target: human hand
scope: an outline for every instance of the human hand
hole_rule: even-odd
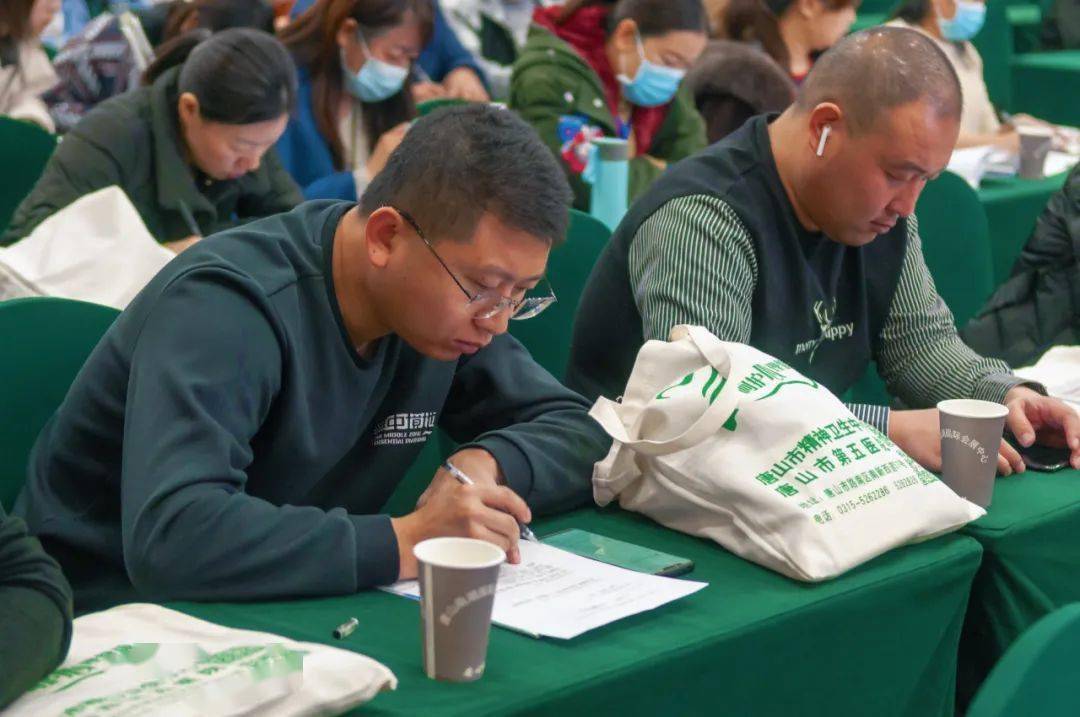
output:
[[[448,459],[474,481],[474,485],[464,485],[441,467],[418,501],[416,511],[402,518],[392,519],[399,546],[400,579],[414,577],[417,569],[413,546],[427,538],[449,536],[472,537],[491,542],[506,551],[509,563],[521,562],[518,544],[520,533],[519,523],[531,522],[531,512],[523,500],[509,488],[500,484],[500,471],[494,457],[484,449],[465,449]]]
[[[942,467],[940,423],[940,416],[937,408],[916,410],[891,411],[889,422],[889,438],[908,455],[929,471],[940,472]],[[1025,466],[1018,452],[1007,442],[1002,439],[998,453],[997,472],[1004,476],[1024,472]]]
[[[404,122],[383,133],[379,138],[364,168],[369,181],[375,178],[385,167],[390,155],[401,143],[410,126],[410,122]]]
[[[1025,386],[1016,386],[1006,394],[1005,404],[1009,410],[1007,426],[1019,442],[1026,447],[1037,443],[1048,446],[1062,448],[1067,447],[1071,450],[1070,463],[1073,468],[1080,468],[1080,419],[1075,410],[1059,400],[1045,396]]]
[[[446,89],[441,84],[430,82],[417,82],[412,85],[412,93],[414,102],[419,103],[435,99],[438,99],[447,97]]]
[[[472,68],[466,67],[459,67],[448,74],[444,79],[443,83],[447,96],[473,102],[489,102],[490,98],[480,78]]]
[[[176,254],[179,254],[199,241],[203,238],[197,235],[192,235],[186,238],[163,243],[162,246],[163,246]]]

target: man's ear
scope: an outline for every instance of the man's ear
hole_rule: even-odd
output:
[[[397,211],[390,207],[382,207],[372,212],[365,222],[364,236],[365,254],[373,267],[382,268],[388,264],[393,253],[397,249],[407,225],[404,220]]]
[[[807,119],[808,127],[808,143],[812,152],[818,157],[822,157],[826,154],[831,136],[835,138],[838,133],[842,133],[844,128],[844,116],[840,107],[834,103],[826,102],[818,105],[810,112]]]

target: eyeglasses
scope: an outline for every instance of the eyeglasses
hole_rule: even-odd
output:
[[[514,320],[524,320],[537,316],[557,300],[548,282],[547,292],[540,295],[527,295],[517,300],[503,295],[495,290],[485,289],[473,295],[469,292],[438,253],[414,219],[407,212],[394,208],[412,228],[468,299],[467,306],[472,309],[476,319],[490,319],[506,309],[510,309],[510,318]]]

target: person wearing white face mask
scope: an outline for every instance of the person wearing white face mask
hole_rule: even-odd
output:
[[[627,138],[630,146],[629,199],[637,197],[671,164],[705,147],[704,124],[687,93],[679,91],[686,71],[696,60],[706,45],[707,18],[700,0],[574,0],[564,5],[537,9],[529,38],[511,77],[509,105],[531,123],[553,151],[562,158],[575,194],[575,208],[587,209],[591,190],[581,177],[591,139],[600,136]]]
[[[392,151],[399,145],[416,111],[411,90],[410,70],[431,34],[432,8],[430,0],[319,0],[284,29],[280,38],[296,59],[300,80],[297,111],[277,146],[279,156],[308,199],[324,198],[356,200],[370,181],[381,171]]]
[[[963,109],[957,148],[992,144],[1011,151],[1019,151],[1019,137],[1015,127],[1001,122],[989,96],[983,73],[983,60],[971,41],[981,29],[985,21],[986,9],[984,0],[904,0],[888,25],[916,29],[932,37],[950,60],[960,80],[963,97]],[[1013,120],[1023,120],[1032,118],[1017,117]]]

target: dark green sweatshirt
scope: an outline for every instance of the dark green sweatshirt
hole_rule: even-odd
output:
[[[128,197],[152,236],[161,242],[182,239],[195,234],[207,235],[245,222],[292,209],[303,200],[299,188],[281,164],[273,148],[264,155],[258,168],[234,180],[213,181],[194,171],[186,159],[176,112],[180,66],[166,71],[151,85],[111,98],[86,115],[73,130],[65,135],[30,194],[21,202],[0,240],[5,247],[30,234],[41,222],[82,197],[109,186],[118,185]],[[184,216],[187,210],[196,227]]]
[[[587,415],[588,402],[559,384],[508,334],[476,353],[448,363],[426,358],[392,335],[379,340],[373,357],[360,358],[346,335],[332,285],[331,256],[336,227],[351,204],[321,201],[214,236],[177,257],[136,297],[94,350],[59,409],[39,436],[30,460],[29,479],[16,507],[71,578],[79,611],[129,599],[230,600],[344,594],[397,579],[399,551],[388,515],[377,515],[437,423],[459,442],[479,445],[494,454],[510,484],[537,513],[577,506],[589,497],[591,467],[608,449],[603,432]]]
[[[0,710],[61,663],[67,652],[71,638],[72,614],[72,591],[54,559],[45,553],[37,539],[28,535],[23,520],[6,516],[0,505]]]

